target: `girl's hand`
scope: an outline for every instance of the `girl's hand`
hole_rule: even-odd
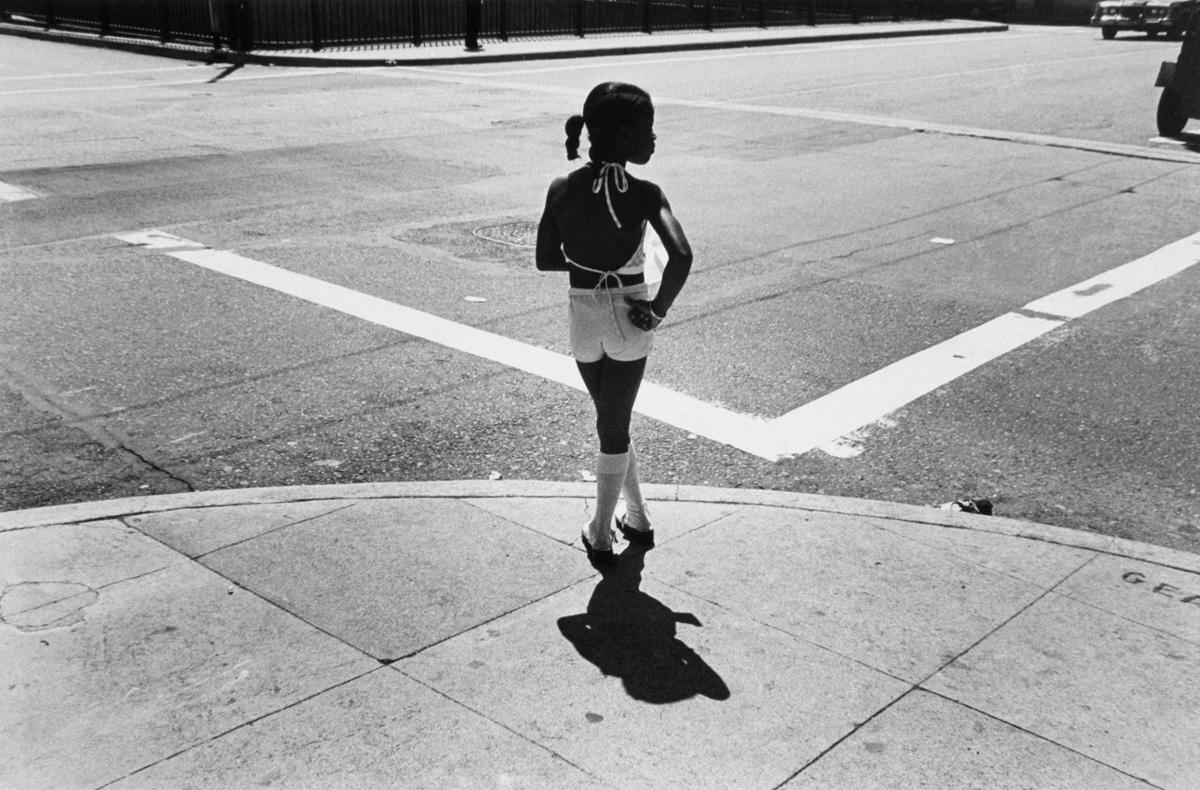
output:
[[[629,315],[631,322],[637,327],[645,331],[651,331],[655,329],[661,324],[662,320],[654,314],[649,300],[635,299],[626,295],[625,300],[626,304],[630,306]]]

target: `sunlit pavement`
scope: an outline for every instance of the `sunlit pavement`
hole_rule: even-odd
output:
[[[577,537],[595,487],[584,484],[499,481],[377,484],[228,491],[122,499],[0,514],[0,676],[7,700],[0,710],[0,784],[6,787],[480,787],[881,787],[886,786],[1195,787],[1200,780],[1195,715],[1200,695],[1191,679],[1200,658],[1200,562],[1193,554],[997,517],[834,497],[698,487],[649,486],[657,545],[648,551],[622,541],[615,565],[601,573],[589,566]]]

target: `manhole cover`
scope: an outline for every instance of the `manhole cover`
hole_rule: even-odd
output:
[[[532,248],[536,247],[537,223],[525,221],[516,221],[478,228],[473,232],[475,236],[486,240],[513,247]]]

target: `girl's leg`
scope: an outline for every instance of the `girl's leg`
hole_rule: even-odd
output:
[[[629,428],[633,407],[645,369],[646,359],[624,362],[604,357],[596,363],[576,363],[597,410],[597,429],[600,445],[596,468],[597,484],[597,499],[593,517],[588,526],[589,540],[597,549],[604,550],[611,545],[611,526],[616,505],[622,490],[626,485],[630,456]],[[636,491],[637,499],[641,501],[640,486]]]
[[[623,487],[626,505],[625,525],[633,529],[640,530],[648,530],[651,526],[647,504],[641,492],[636,452],[631,442],[628,450],[629,460]]]

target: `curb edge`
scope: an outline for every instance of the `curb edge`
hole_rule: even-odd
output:
[[[229,489],[113,499],[0,512],[0,533],[35,528],[115,519],[155,513],[204,508],[263,505],[318,500],[466,498],[592,498],[594,483],[526,480],[445,480],[421,482],[396,482]],[[1200,574],[1200,555],[1147,543],[1000,516],[984,516],[944,510],[933,507],[847,497],[772,490],[661,484],[643,486],[648,499],[686,503],[715,503],[780,508],[922,524],[1034,540],[1142,561]]]

